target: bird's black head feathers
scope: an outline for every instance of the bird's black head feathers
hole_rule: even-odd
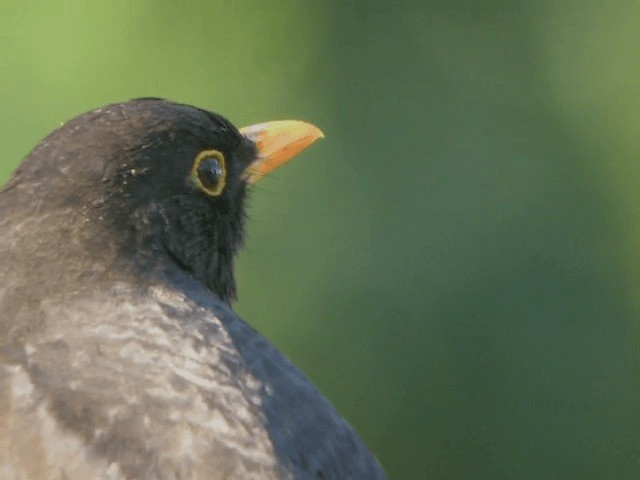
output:
[[[10,209],[27,204],[41,212],[49,210],[67,211],[64,221],[73,222],[71,242],[92,251],[99,263],[101,252],[118,249],[118,258],[127,258],[135,268],[151,271],[160,268],[178,268],[186,271],[205,284],[228,303],[236,294],[233,270],[233,259],[243,240],[244,224],[244,202],[247,185],[241,174],[256,157],[256,146],[223,117],[192,107],[157,99],[141,99],[108,106],[82,115],[65,124],[42,141],[21,165],[4,191],[15,189]],[[220,168],[225,169],[224,188],[215,196],[201,187],[194,164],[200,153],[214,150],[217,156],[209,161],[217,168],[208,173],[221,174]]]

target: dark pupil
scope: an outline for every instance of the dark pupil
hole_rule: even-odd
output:
[[[208,158],[202,161],[201,161],[197,169],[197,173],[200,181],[205,188],[212,189],[216,187],[222,174],[222,170],[218,161],[214,158]]]

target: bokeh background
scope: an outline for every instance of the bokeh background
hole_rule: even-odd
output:
[[[2,182],[41,137],[67,119],[102,104],[140,96],[161,96],[222,112],[238,125],[279,118],[307,119],[321,125],[327,136],[300,158],[259,183],[252,195],[248,244],[239,262],[240,301],[236,310],[281,349],[317,384],[362,436],[394,479],[640,479],[640,267],[640,1],[552,0],[414,2],[352,1],[193,1],[31,2],[3,0],[0,7],[0,178]]]

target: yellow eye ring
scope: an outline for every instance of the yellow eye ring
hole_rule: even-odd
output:
[[[204,150],[197,155],[192,166],[190,176],[191,180],[201,191],[210,196],[219,196],[225,187],[227,170],[224,155],[220,152],[216,150]]]

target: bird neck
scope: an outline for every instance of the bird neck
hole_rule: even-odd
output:
[[[136,260],[139,266],[146,271],[159,269],[167,273],[187,274],[205,285],[227,303],[235,299],[237,294],[234,272],[234,262],[236,254],[243,243],[244,233],[244,215],[241,209],[210,208],[205,204],[192,204],[189,198],[174,197],[139,209],[130,218],[135,232],[133,250],[136,254]]]

